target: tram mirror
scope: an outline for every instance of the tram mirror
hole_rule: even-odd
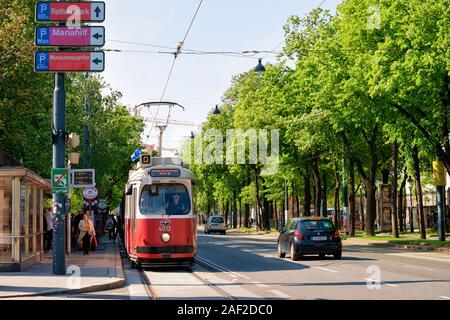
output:
[[[130,186],[127,191],[126,194],[127,195],[132,195],[132,190],[133,190],[132,186]]]

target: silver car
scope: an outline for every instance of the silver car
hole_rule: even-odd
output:
[[[205,232],[206,234],[215,233],[219,233],[224,235],[226,234],[225,225],[224,219],[223,216],[209,216],[207,220],[207,222],[205,226]]]

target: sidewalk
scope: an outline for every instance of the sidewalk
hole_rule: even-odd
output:
[[[31,267],[24,272],[0,272],[0,298],[36,296],[55,294],[72,293],[79,293],[108,290],[120,287],[125,285],[125,281],[119,249],[119,244],[109,243],[106,237],[102,237],[97,250],[92,252],[86,256],[77,250],[66,256],[66,268],[68,271],[68,275],[53,275],[52,252],[46,254],[41,262]],[[80,272],[80,278],[71,272]]]

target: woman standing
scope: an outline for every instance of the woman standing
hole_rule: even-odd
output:
[[[82,243],[83,251],[83,255],[88,255],[89,253],[90,244],[91,240],[91,237],[95,235],[94,227],[87,214],[83,214],[83,220],[81,220],[79,224],[79,228],[80,234],[79,232],[78,243]]]

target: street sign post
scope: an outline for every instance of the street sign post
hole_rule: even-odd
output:
[[[66,46],[73,47],[83,46],[100,47],[104,46],[105,42],[105,28],[101,26],[84,26],[75,28],[71,27],[55,26],[38,26],[35,31],[35,46],[57,46],[62,47]]]
[[[55,193],[68,193],[69,191],[69,177],[68,170],[65,168],[53,168],[52,171],[51,179],[52,187],[52,192]]]
[[[48,2],[38,1],[36,7],[36,21],[41,22],[64,22],[68,21],[87,22],[103,22],[105,19],[105,2]]]
[[[35,54],[35,71],[38,72],[104,72],[104,52],[100,51],[86,51],[82,52],[74,51],[55,51],[51,52],[45,51],[37,51]]]
[[[74,188],[82,188],[95,187],[95,169],[73,169],[70,171],[71,177],[71,187]]]
[[[90,200],[90,201],[94,200],[97,196],[98,194],[98,190],[95,188],[87,188],[83,190],[83,195],[86,200]]]

